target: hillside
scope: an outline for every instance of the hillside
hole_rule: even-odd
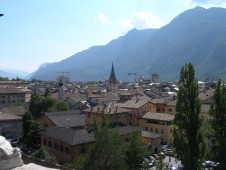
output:
[[[156,30],[151,29],[143,30],[138,30],[134,29],[127,33],[126,35],[114,40],[103,46],[92,47],[86,50],[76,54],[60,62],[48,64],[37,71],[32,77],[38,79],[48,79],[55,80],[57,75],[56,73],[60,71],[68,71],[71,79],[80,81],[91,80],[107,80],[110,73],[111,62],[113,61],[118,79],[128,79],[127,73],[131,72],[135,72],[139,75],[150,76],[150,73],[159,72],[161,80],[177,80],[179,75],[180,69],[186,62],[192,62],[196,69],[198,78],[203,78],[207,77],[214,78],[218,78],[219,76],[226,77],[226,9],[220,8],[214,8],[206,9],[199,7],[195,8],[184,12],[178,16],[165,26]]]

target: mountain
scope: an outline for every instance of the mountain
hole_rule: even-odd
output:
[[[95,46],[74,55],[60,62],[48,64],[37,71],[32,77],[37,79],[52,80],[56,79],[57,72],[62,71],[69,72],[69,75],[72,80],[86,81],[84,80],[104,80],[108,79],[110,73],[111,63],[113,60],[117,78],[120,79],[128,79],[128,73],[130,72],[137,73],[137,75],[149,75],[154,72],[158,72],[161,80],[177,80],[179,76],[180,70],[185,63],[190,62],[194,64],[196,70],[196,74],[199,79],[207,77],[216,79],[220,76],[226,78],[226,9],[222,8],[213,8],[205,9],[197,6],[196,8],[185,11],[172,20],[170,23],[159,29],[138,30],[134,29],[130,31],[125,35],[114,40],[103,46]]]
[[[31,74],[25,71],[17,70],[7,69],[3,69],[5,70],[0,70],[0,77],[8,77],[9,79],[16,78],[18,77],[24,79],[27,75]]]

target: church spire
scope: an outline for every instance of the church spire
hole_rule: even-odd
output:
[[[117,81],[115,74],[113,62],[112,62],[111,75],[110,73],[109,82],[110,84],[114,84],[118,82]]]

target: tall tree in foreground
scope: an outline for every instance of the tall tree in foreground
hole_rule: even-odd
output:
[[[174,144],[176,152],[183,165],[185,170],[195,170],[200,169],[202,162],[206,155],[206,144],[205,144],[203,132],[201,128],[202,124],[202,120],[200,116],[201,103],[198,97],[198,83],[195,77],[195,71],[193,65],[190,63],[182,67],[180,74],[179,85],[180,85],[178,93],[178,98],[176,106],[176,110],[177,112],[175,116],[174,123],[177,128],[174,131]]]
[[[128,139],[128,145],[127,143],[125,151],[126,157],[125,155],[126,159],[125,159],[128,166],[128,169],[133,170],[142,169],[142,164],[144,160],[145,157],[148,156],[148,152],[146,148],[142,145],[140,134],[141,133],[137,130],[134,130],[132,134],[131,133]]]
[[[226,87],[224,87],[223,82],[220,80],[219,80],[216,87],[213,98],[213,102],[211,105],[210,113],[211,117],[211,123],[213,131],[213,135],[216,139],[217,140],[216,147],[215,155],[217,160],[220,164],[220,168],[222,169],[226,167],[226,151],[225,153],[226,147]]]
[[[110,129],[110,128],[105,117],[105,113],[102,113],[102,124],[100,128],[95,122],[95,140],[96,140],[87,163],[85,169],[90,170],[118,170],[122,170],[126,169],[126,166],[120,143],[119,136],[117,129]]]

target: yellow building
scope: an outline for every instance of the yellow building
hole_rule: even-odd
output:
[[[165,113],[147,112],[146,113],[142,115],[139,119],[139,127],[146,131],[153,132],[157,134],[161,134],[162,135],[161,140],[161,144],[172,144],[173,132],[173,130],[174,126],[172,125],[173,119],[174,121],[174,116],[170,114]]]
[[[148,100],[141,99],[139,98],[134,98],[136,99],[125,101],[127,102],[120,102],[114,103],[117,105],[123,108],[131,110],[131,112],[129,116],[129,125],[138,126],[138,117],[145,112],[156,112],[156,108],[155,104],[152,103]]]

